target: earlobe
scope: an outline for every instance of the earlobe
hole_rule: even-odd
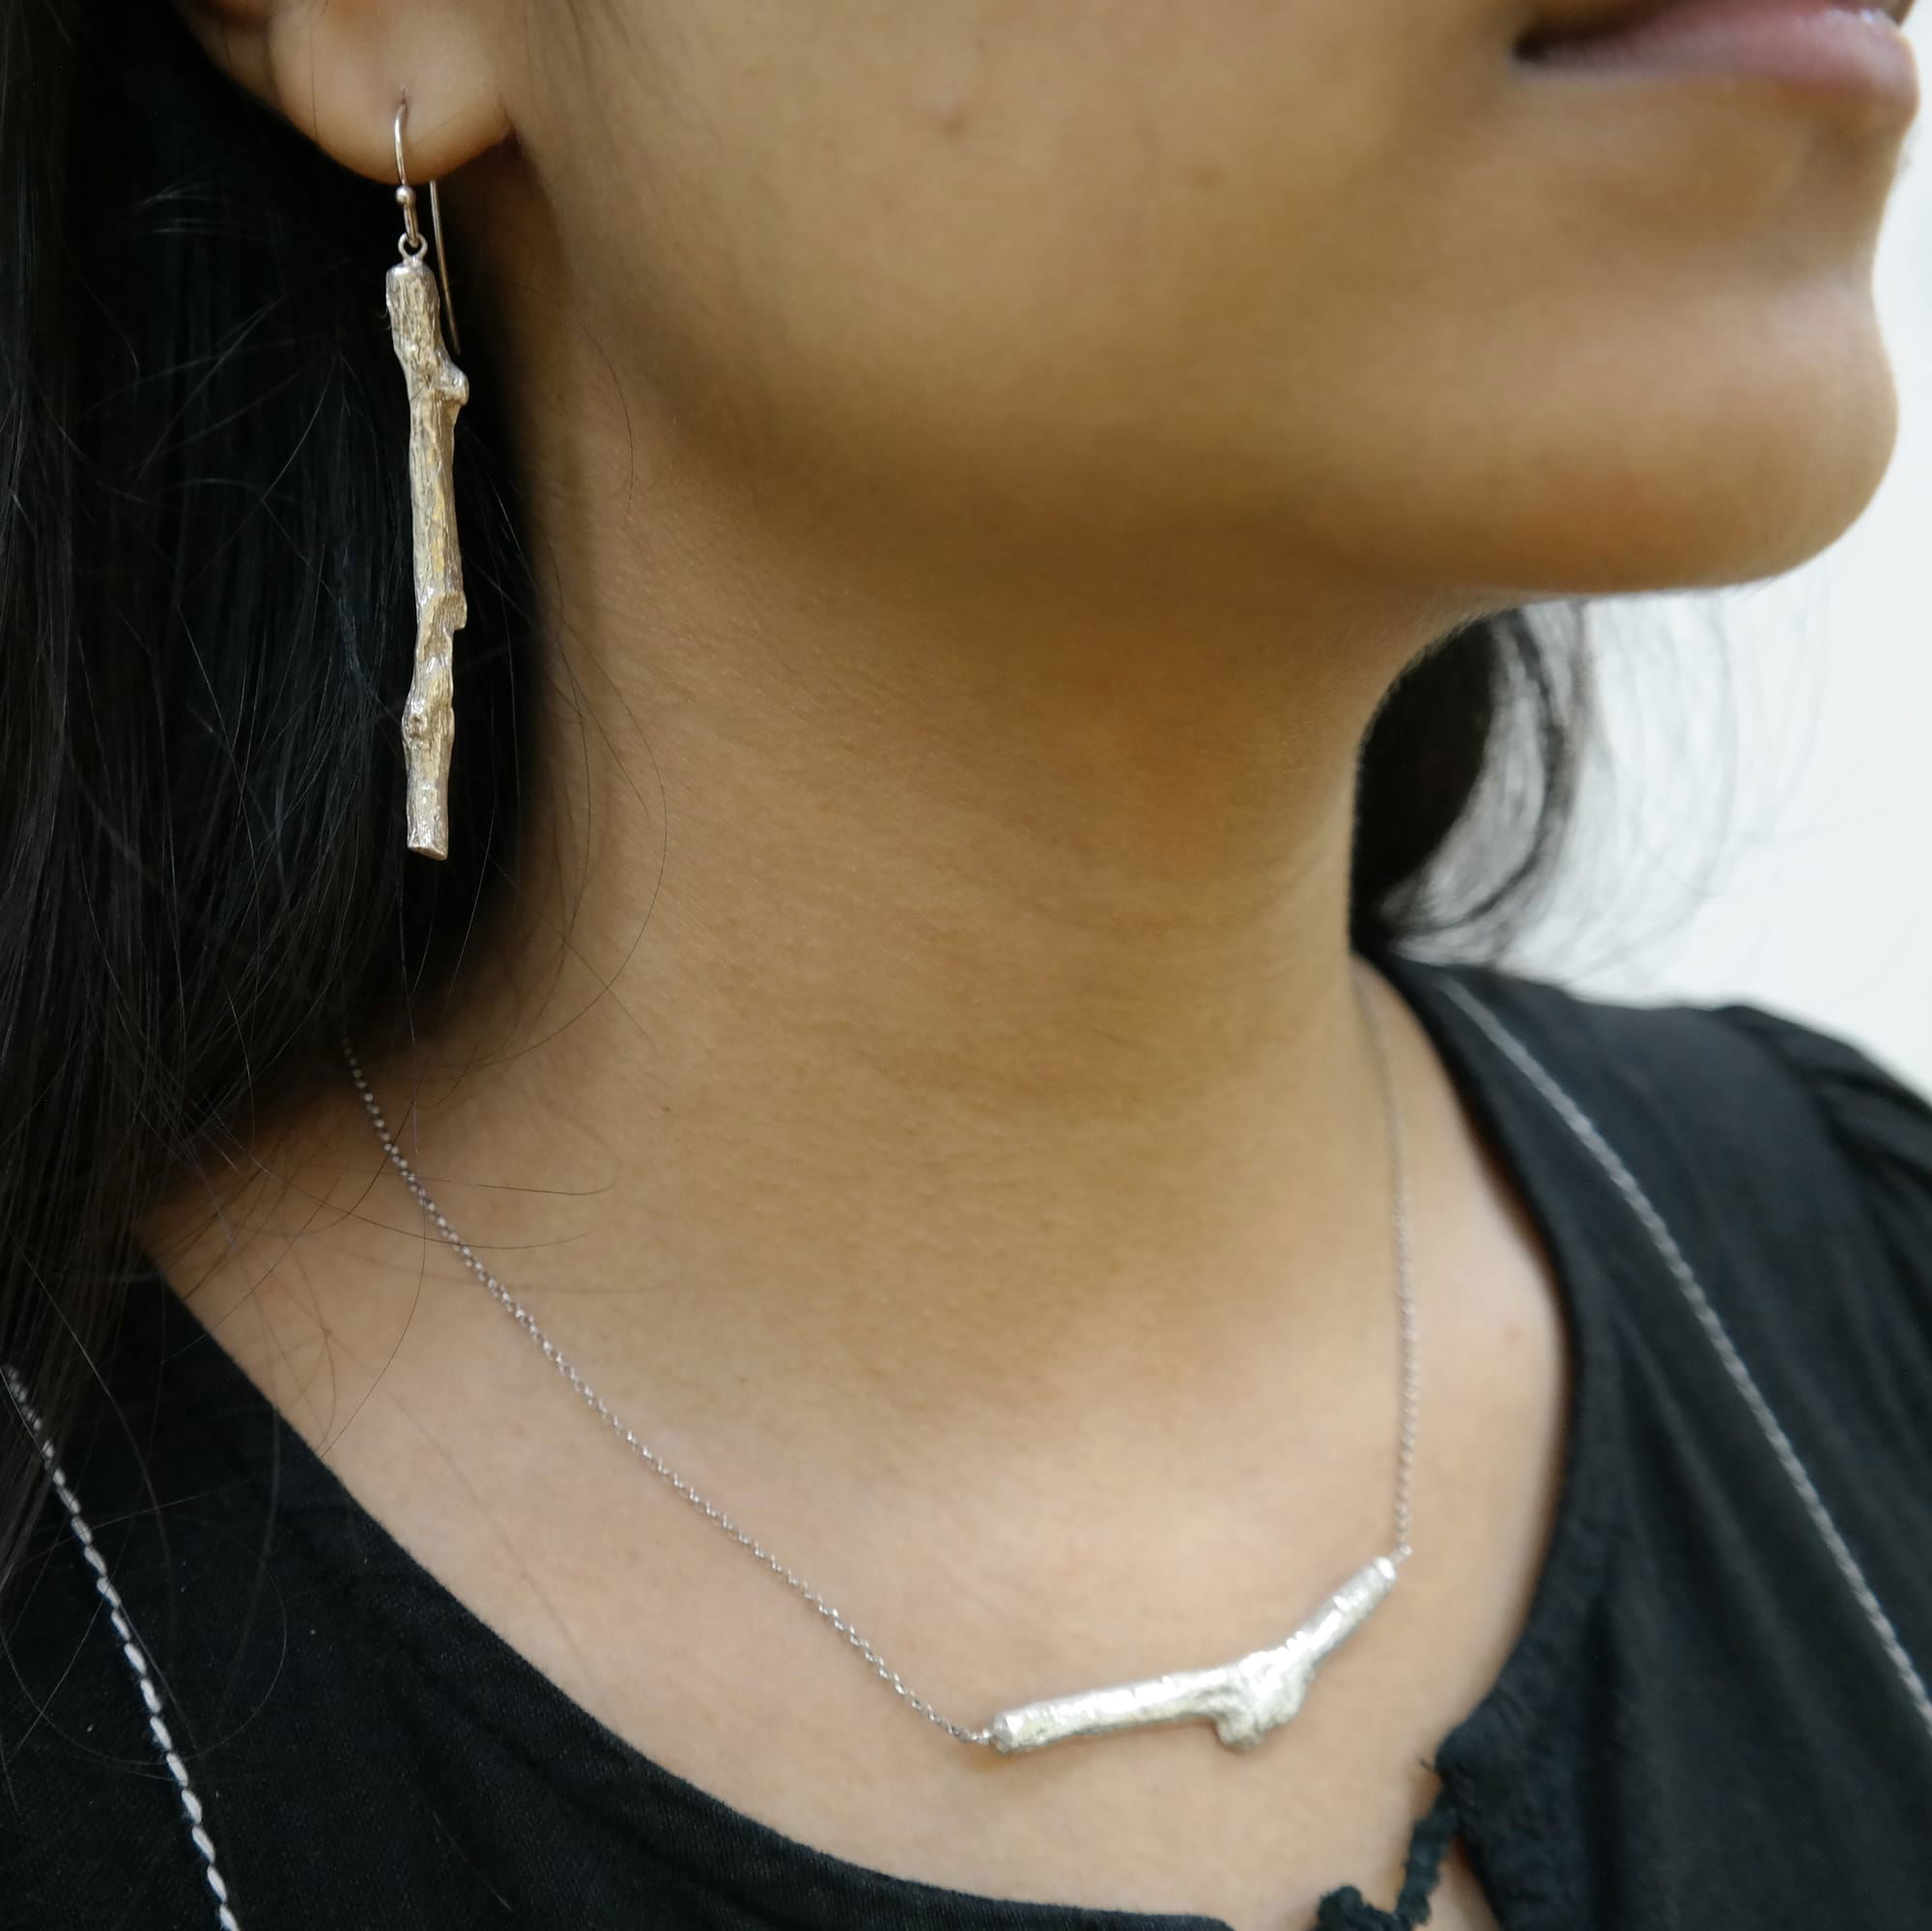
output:
[[[513,124],[500,88],[492,36],[493,9],[470,0],[176,0],[183,18],[214,62],[344,165],[374,180],[394,181],[392,126],[398,100],[408,93],[411,167],[422,179],[445,175],[509,137]]]

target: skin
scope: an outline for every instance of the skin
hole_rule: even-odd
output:
[[[188,19],[215,58],[350,167],[387,180],[396,94],[409,89],[412,176],[444,178],[460,322],[509,382],[543,580],[552,703],[529,877],[414,1054],[375,1069],[386,1105],[447,1211],[639,1432],[826,1590],[936,1704],[974,1720],[1020,1697],[1227,1658],[1273,1637],[1386,1540],[1395,1411],[1387,1150],[1345,923],[1353,754],[1374,704],[1412,655],[1460,619],[1539,598],[1754,581],[1816,554],[1868,502],[1893,448],[1896,393],[1871,302],[1872,257],[1905,127],[1898,111],[1752,83],[1556,74],[1511,56],[1543,9],[1516,0],[190,0]],[[989,1894],[1220,1915],[1242,1931],[1299,1926],[1338,1882],[1389,1902],[1435,1744],[1490,1686],[1521,1627],[1556,1498],[1568,1369],[1549,1261],[1419,1028],[1365,969],[1392,1032],[1415,1183],[1426,1398],[1414,1562],[1286,1733],[1238,1759],[1195,1728],[998,1764],[915,1722],[817,1624],[586,1422],[540,1357],[430,1239],[350,1098],[317,1103],[218,1193],[189,1185],[149,1231],[177,1286],[358,1496],[443,1582],[624,1737],[766,1822],[852,1860]],[[1432,1923],[1491,1924],[1474,1873],[1456,1863]]]

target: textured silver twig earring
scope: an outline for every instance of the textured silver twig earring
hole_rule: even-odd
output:
[[[438,278],[428,265],[404,155],[405,93],[393,121],[398,200],[405,217],[399,262],[386,272],[386,299],[395,350],[406,376],[410,416],[409,464],[416,629],[413,674],[402,720],[407,781],[408,845],[411,850],[440,859],[446,857],[448,841],[447,778],[453,733],[452,635],[467,622],[453,484],[453,431],[457,412],[469,399],[469,380],[444,350]],[[436,182],[429,188],[440,264],[442,244]]]

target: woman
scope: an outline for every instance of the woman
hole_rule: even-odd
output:
[[[1520,913],[1562,825],[1585,688],[1564,621],[1591,594],[1760,579],[1824,549],[1869,500],[1896,430],[1870,261],[1917,92],[1896,27],[1877,14],[1506,0],[11,0],[0,117],[13,232],[6,316],[5,1357],[10,1369],[0,1915],[15,1925],[1353,1927],[1912,1925],[1932,1879],[1932,1107],[1845,1042],[1756,1008],[1620,1008],[1415,944]],[[456,701],[445,799],[437,678]]]

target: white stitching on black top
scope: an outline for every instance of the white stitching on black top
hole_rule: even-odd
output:
[[[161,1714],[161,1700],[147,1657],[132,1629],[124,1604],[48,1438],[18,1374],[11,1363],[0,1367],[7,1387],[33,1434],[68,1518],[68,1525],[95,1576],[95,1587],[108,1608],[110,1620],[148,1714],[149,1728],[179,1792],[193,1844],[203,1860],[206,1879],[216,1902],[216,1922],[221,1931],[240,1931],[239,1922],[228,1901],[228,1888],[219,1870],[213,1844],[204,1825],[204,1810]]]
[[[1749,1372],[1721,1319],[1656,1207],[1593,1122],[1519,1040],[1481,1002],[1452,980],[1444,988],[1471,1014],[1603,1167],[1656,1245],[1723,1367],[1768,1442],[1868,1623],[1928,1733],[1932,1733],[1932,1694],[1845,1541],[1787,1434]]]

